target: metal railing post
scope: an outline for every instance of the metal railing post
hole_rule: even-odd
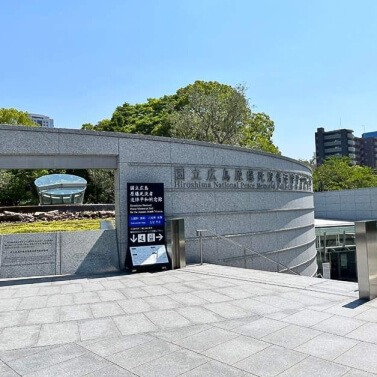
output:
[[[197,235],[199,236],[200,242],[200,265],[204,264],[203,263],[203,240],[202,233],[204,233],[200,230],[197,230]]]

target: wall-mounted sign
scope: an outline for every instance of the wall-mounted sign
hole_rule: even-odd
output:
[[[312,191],[312,178],[310,175],[287,171],[275,171],[267,169],[255,168],[202,167],[175,167],[174,176],[174,188],[179,189],[240,189],[248,190],[252,189],[267,190]]]
[[[164,187],[163,183],[127,183],[127,190],[128,218],[128,251],[127,266],[132,267],[151,265],[161,265],[169,263],[166,251],[165,242],[164,194]]]

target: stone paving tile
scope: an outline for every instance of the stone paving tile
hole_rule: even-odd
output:
[[[224,295],[214,291],[208,290],[204,290],[202,291],[195,291],[191,293],[194,294],[194,295],[204,299],[211,303],[216,303],[220,302],[231,301],[232,299],[228,296]]]
[[[280,309],[280,310],[291,309],[299,309],[304,307],[304,304],[298,301],[294,301],[292,300],[286,299],[280,296],[270,295],[266,295],[268,296],[258,296],[253,298],[257,301],[259,301],[269,305],[274,306]]]
[[[202,352],[207,350],[232,339],[238,337],[238,334],[225,330],[218,328],[211,328],[209,329],[190,336],[186,337],[182,339],[174,340],[174,343],[182,347],[198,352]]]
[[[332,334],[328,334],[324,333],[295,348],[297,351],[313,356],[332,361],[342,354],[358,344],[358,341],[351,339],[349,339]]]
[[[145,313],[145,316],[157,326],[163,328],[172,328],[179,327],[188,326],[192,323],[187,319],[175,311],[173,310],[167,310],[165,311],[153,311]]]
[[[73,305],[74,301],[73,300],[73,295],[71,294],[62,294],[54,296],[49,296],[47,300],[47,307],[63,306],[68,305]]]
[[[238,306],[255,314],[262,315],[268,314],[281,311],[279,308],[263,303],[251,298],[248,298],[244,299],[232,301],[232,304]]]
[[[214,290],[214,292],[215,292],[231,297],[229,298],[238,299],[248,298],[252,296],[253,296],[253,294],[237,287],[231,286],[233,287],[219,288]]]
[[[108,366],[112,366],[109,362],[103,359],[96,355],[90,354],[85,354],[85,355],[56,364],[41,370],[28,374],[27,373],[27,377],[46,377],[57,376],[61,377],[76,376],[83,376],[91,372],[102,369]]]
[[[286,292],[281,294],[281,297],[291,300],[300,302],[306,306],[325,305],[332,304],[332,302],[323,298],[318,297],[310,295],[309,295],[305,292],[306,293],[301,292],[293,291],[291,292]]]
[[[347,299],[349,300],[339,302],[332,306],[328,309],[325,310],[326,313],[334,314],[349,317],[354,317],[371,308],[367,305],[362,305],[355,307],[354,308],[352,304],[358,300],[352,299]]]
[[[59,363],[71,359],[75,358],[87,353],[87,350],[75,344],[65,344],[67,345],[58,346],[44,350],[43,347],[40,351],[8,362],[8,365],[18,373],[22,375],[37,371]]]
[[[118,280],[109,280],[111,281],[107,280],[108,281],[104,280],[105,281],[101,281],[102,286],[107,290],[121,289],[125,288],[125,286],[122,282]]]
[[[168,295],[172,293],[171,291],[164,287],[160,286],[146,286],[141,288],[143,290],[150,296],[157,296]]]
[[[320,312],[309,310],[304,309],[296,313],[282,319],[283,322],[285,322],[297,325],[306,327],[310,327],[331,317],[332,315],[328,313]]]
[[[343,336],[358,328],[366,322],[354,318],[350,318],[336,315],[333,316],[323,321],[318,323],[311,328],[338,335],[342,335]]]
[[[310,376],[323,377],[338,377],[343,376],[350,369],[345,366],[324,360],[313,357],[309,357],[279,375],[279,377],[306,377]]]
[[[124,296],[130,299],[135,298],[141,298],[150,296],[146,291],[139,287],[135,287],[137,288],[130,288],[120,289],[120,292],[123,293]]]
[[[228,302],[223,302],[225,303],[214,303],[205,305],[204,308],[208,309],[221,316],[225,318],[226,319],[233,319],[238,318],[247,317],[253,314],[252,312],[246,310],[239,307]]]
[[[46,324],[42,325],[38,341],[38,346],[50,345],[66,343],[80,341],[77,322],[75,321],[71,321],[69,322],[63,322],[55,324]]]
[[[61,294],[82,293],[80,292],[83,292],[83,288],[82,284],[68,284],[66,285],[62,285],[61,288]]]
[[[136,298],[138,299],[119,300],[118,303],[125,313],[130,314],[147,312],[148,311],[154,310],[154,309],[145,299],[141,298]]]
[[[14,291],[13,298],[19,298],[30,297],[34,297],[38,294],[39,288],[37,287],[32,287],[30,288],[29,288],[13,290]],[[6,297],[1,297],[4,298],[8,298]]]
[[[46,307],[47,301],[48,296],[38,296],[34,297],[29,297],[23,298],[17,308],[18,310],[33,309],[42,308]]]
[[[19,377],[19,374],[18,374],[9,368],[7,366],[6,370],[4,370],[0,371],[0,377]]]
[[[161,280],[156,277],[141,277],[139,280],[147,286],[156,286],[165,284],[165,282]]]
[[[364,321],[377,322],[377,309],[371,308],[361,313],[354,317],[356,319],[362,320]]]
[[[22,299],[20,298],[11,298],[9,299],[1,299],[0,302],[0,312],[16,311]]]
[[[149,335],[140,334],[136,335],[122,336],[113,338],[109,338],[93,341],[83,342],[79,344],[88,350],[97,354],[102,357],[109,356],[139,345],[144,344],[156,339]]]
[[[238,327],[242,326],[257,320],[261,318],[261,317],[257,315],[253,315],[253,316],[236,319],[217,322],[212,323],[211,325],[220,328],[227,330],[231,330]]]
[[[29,311],[25,310],[23,311],[16,311],[4,312],[0,312],[0,328],[19,326],[25,324]]]
[[[146,285],[142,282],[138,280],[134,279],[133,280],[129,279],[125,280],[121,280],[125,288],[132,288],[145,286]]]
[[[78,322],[79,330],[80,337],[82,341],[99,338],[111,337],[115,337],[121,335],[117,327],[111,318],[104,318],[100,319],[83,320]]]
[[[353,331],[346,335],[346,337],[347,337],[367,342],[373,343],[377,343],[377,324],[375,323],[365,323],[365,324],[359,327]]]
[[[118,290],[113,289],[115,290],[110,290],[98,291],[97,293],[101,300],[101,301],[105,302],[110,301],[124,300],[125,298],[125,296]]]
[[[169,297],[178,302],[184,305],[190,306],[207,304],[209,301],[206,300],[195,295],[191,293],[178,293],[176,294],[171,294]]]
[[[241,326],[237,327],[232,330],[237,333],[243,335],[251,336],[251,337],[259,339],[264,337],[269,334],[279,330],[289,325],[283,322],[273,320],[266,318],[261,318]]]
[[[190,370],[207,362],[209,360],[203,356],[188,350],[179,350],[173,353],[146,363],[142,365],[131,370],[133,372],[139,376],[144,377],[152,377],[156,376],[173,377],[180,375],[185,372]]]
[[[285,371],[306,358],[306,356],[298,352],[275,346],[271,346],[235,364],[235,366],[253,374],[266,377],[273,377]]]
[[[210,361],[185,373],[181,374],[181,377],[204,377],[202,376],[209,377],[241,377],[245,376],[245,372],[241,370],[219,362],[215,361]]]
[[[92,292],[97,291],[104,290],[104,289],[103,285],[99,282],[94,282],[90,281],[90,282],[83,283],[81,284],[84,292]]]
[[[203,354],[213,359],[215,359],[224,363],[232,365],[270,346],[270,344],[259,340],[244,336],[240,336],[216,346],[207,350]]]
[[[119,330],[123,335],[129,335],[133,334],[144,333],[158,330],[158,327],[152,322],[142,313],[127,315],[115,317],[113,319]]]
[[[170,284],[169,286],[169,290],[175,293],[189,293],[193,291],[194,290],[190,288],[183,285],[174,285]]]
[[[151,296],[153,297],[148,297],[144,298],[145,301],[155,309],[164,310],[177,308],[182,306],[181,304],[167,296]]]
[[[60,294],[61,292],[61,287],[59,286],[49,286],[47,287],[41,287],[38,292],[38,295],[53,295]]]
[[[267,314],[264,314],[264,317],[277,320],[280,320],[298,312],[300,310],[294,309],[287,309],[287,310],[276,312],[271,313]]]
[[[64,306],[60,308],[60,321],[64,322],[65,321],[79,320],[93,318],[93,316],[89,305],[75,305],[71,306]]]
[[[93,315],[96,318],[104,317],[121,315],[125,314],[125,313],[117,302],[103,302],[105,303],[100,303],[90,304],[90,308]]]
[[[53,346],[46,346],[42,347],[37,347],[27,348],[12,350],[0,351],[0,359],[7,363],[11,361],[29,356],[33,354],[41,352],[48,349],[53,348]]]
[[[85,292],[83,293],[79,293],[73,294],[75,304],[86,304],[99,302],[101,301],[97,293],[98,292]]]
[[[26,321],[27,324],[37,324],[50,323],[59,322],[60,309],[56,307],[52,307],[50,308],[34,309],[30,310],[29,314]]]
[[[193,307],[188,307],[180,308],[176,309],[177,312],[186,318],[192,323],[211,323],[221,321],[225,320],[224,319],[224,318],[216,314],[211,311],[201,307],[195,306]]]
[[[115,365],[112,365],[96,371],[85,375],[84,377],[136,377],[136,375],[122,368]]]
[[[4,299],[11,298],[17,291],[14,289],[3,289],[1,290],[0,291],[0,299]]]
[[[166,329],[156,332],[150,333],[154,336],[158,338],[163,339],[167,341],[173,342],[177,340],[183,339],[188,337],[202,332],[211,328],[212,327],[207,324],[204,324],[200,325],[196,325],[171,329],[166,330]]]
[[[294,325],[290,325],[285,327],[262,338],[265,341],[286,348],[293,349],[305,343],[323,333],[322,332],[308,328]]]
[[[352,369],[343,376],[345,377],[372,377],[377,375],[366,372],[355,369]]]
[[[107,357],[106,359],[128,370],[135,368],[138,366],[162,357],[175,351],[180,350],[178,346],[171,343],[166,342],[162,340],[155,340],[126,350]]]
[[[14,349],[31,347],[36,345],[40,331],[40,325],[31,325],[29,326],[24,326],[5,328],[0,335],[0,350],[9,350]]]

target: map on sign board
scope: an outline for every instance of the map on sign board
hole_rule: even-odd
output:
[[[157,245],[155,246],[146,246],[132,247],[130,248],[133,265],[136,266],[152,265],[160,263],[169,263],[166,250],[165,245]]]

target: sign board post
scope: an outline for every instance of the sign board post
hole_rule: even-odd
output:
[[[126,266],[132,269],[154,267],[169,267],[170,264],[166,250],[165,231],[164,200],[164,183],[127,183],[128,224],[128,248],[126,262]]]

